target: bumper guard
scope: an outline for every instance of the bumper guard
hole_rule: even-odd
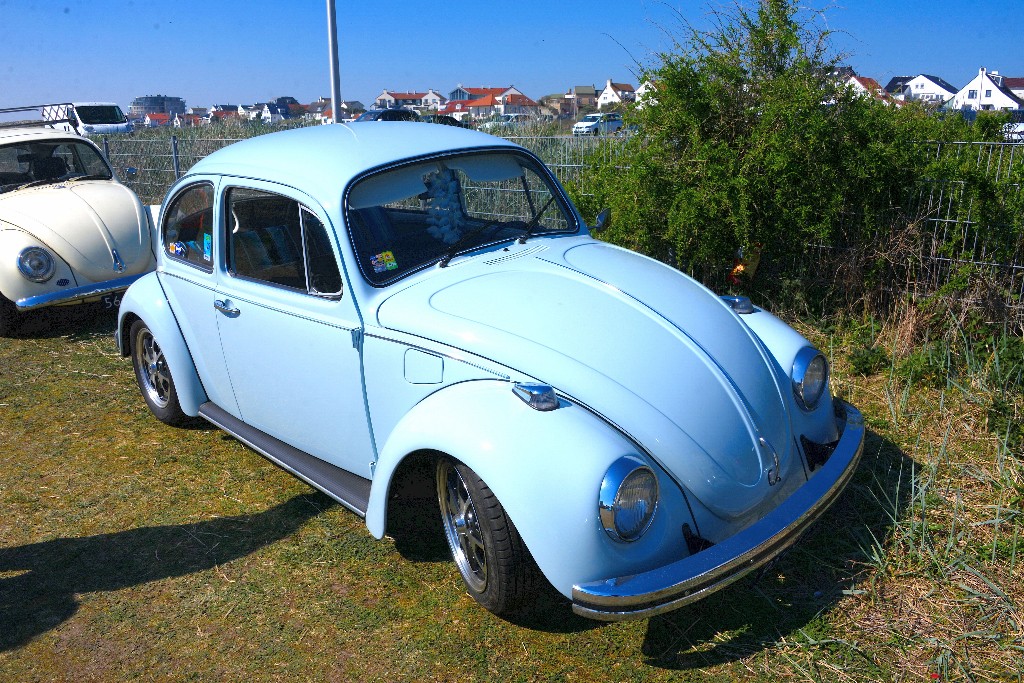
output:
[[[837,413],[842,435],[830,458],[812,477],[765,517],[738,533],[711,547],[686,558],[643,573],[580,584],[572,588],[573,611],[588,618],[605,621],[619,621],[654,616],[683,606],[727,586],[770,561],[796,542],[805,530],[819,518],[841,494],[855,471],[863,450],[865,428],[861,412],[836,398]]]

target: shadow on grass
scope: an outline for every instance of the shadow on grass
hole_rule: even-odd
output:
[[[672,670],[700,669],[746,658],[800,632],[815,640],[822,634],[816,623],[820,615],[835,607],[846,590],[854,590],[870,566],[869,553],[876,539],[880,542],[891,533],[893,510],[907,510],[912,496],[911,469],[913,461],[894,444],[869,430],[857,474],[842,496],[797,544],[762,571],[694,604],[649,620],[642,651],[649,665]]]
[[[64,538],[11,548],[0,547],[0,575],[9,574],[9,578],[0,578],[0,652],[17,648],[69,619],[78,609],[77,594],[101,591],[114,591],[158,580],[199,572],[244,556],[290,535],[310,519],[336,504],[324,494],[300,495],[260,513],[215,519],[191,524],[142,528],[82,538]]]
[[[89,303],[69,306],[58,306],[40,309],[20,314],[17,329],[13,336],[20,338],[50,338],[68,336],[73,340],[92,336],[98,333],[109,333],[112,345],[114,343],[113,336],[117,321],[117,308],[105,308],[100,304]]]

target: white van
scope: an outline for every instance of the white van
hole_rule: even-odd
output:
[[[51,127],[68,132],[75,132],[83,136],[128,133],[133,132],[133,127],[117,104],[106,102],[78,102],[41,105],[42,118],[50,123]]]

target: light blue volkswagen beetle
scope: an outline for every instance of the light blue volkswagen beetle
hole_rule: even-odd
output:
[[[784,551],[838,497],[857,467],[865,432],[859,412],[829,394],[827,361],[800,334],[744,298],[721,298],[671,267],[595,239],[553,176],[535,156],[507,141],[464,129],[405,122],[325,126],[275,133],[232,145],[205,158],[168,191],[155,234],[158,268],[132,285],[121,303],[117,339],[122,354],[131,356],[142,395],[156,417],[172,425],[199,415],[363,517],[375,537],[387,534],[388,506],[400,475],[426,471],[452,554],[471,596],[494,613],[511,614],[531,603],[548,582],[588,618],[611,620],[646,617],[682,606],[729,584]]]

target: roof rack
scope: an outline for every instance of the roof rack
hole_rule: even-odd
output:
[[[23,127],[43,127],[61,123],[68,123],[74,126],[78,122],[67,112],[73,112],[73,104],[69,102],[44,104],[5,108],[0,108],[0,115],[33,111],[39,112],[42,118],[38,120],[27,120],[8,122],[0,122],[0,128]]]

